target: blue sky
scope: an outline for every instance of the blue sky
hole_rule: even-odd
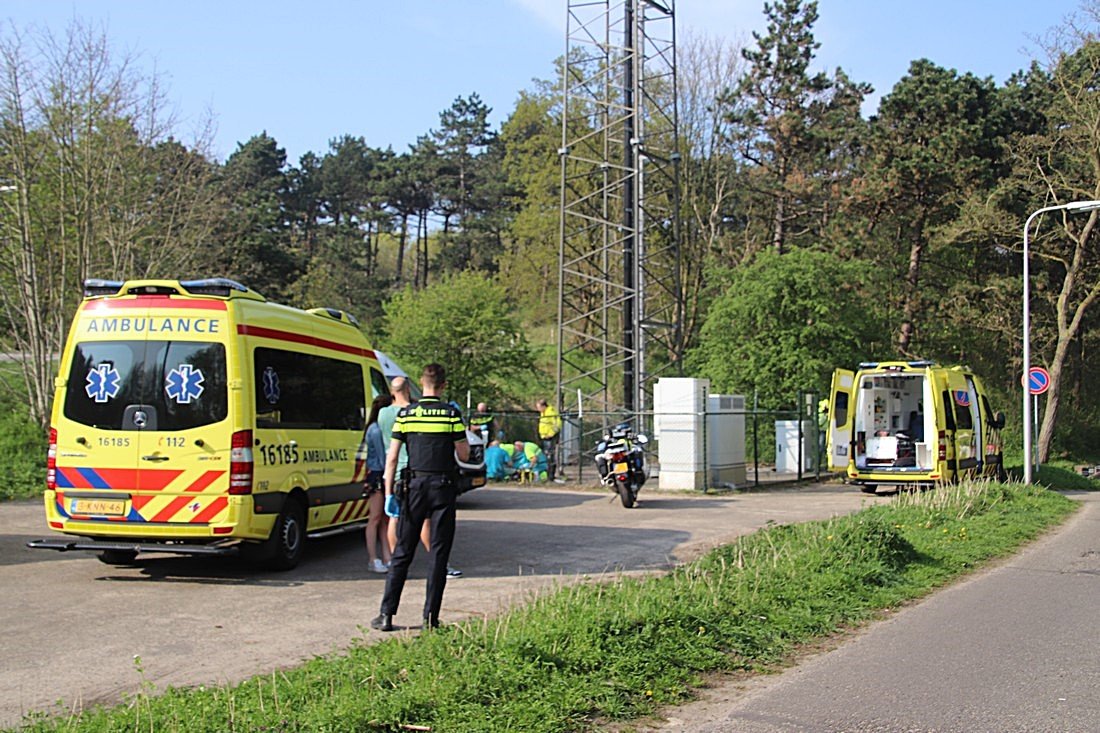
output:
[[[222,160],[241,142],[265,130],[285,148],[292,164],[306,151],[324,153],[331,138],[345,134],[362,135],[370,145],[400,150],[438,124],[438,115],[457,97],[477,92],[493,110],[493,123],[499,126],[531,79],[551,77],[553,60],[564,51],[565,0],[312,0],[238,0],[171,2],[152,0],[1,0],[0,15],[22,29],[34,26],[60,33],[74,17],[94,24],[106,33],[115,51],[135,54],[144,67],[162,73],[179,119],[182,140],[210,112],[217,129],[212,153]],[[1078,0],[921,0],[819,0],[817,66],[828,71],[840,65],[854,80],[872,83],[877,92],[864,109],[873,113],[879,94],[887,93],[915,59],[925,57],[942,66],[1002,81],[1043,54],[1036,40],[1078,8]],[[704,35],[751,42],[751,31],[763,29],[763,0],[676,0],[677,34]]]

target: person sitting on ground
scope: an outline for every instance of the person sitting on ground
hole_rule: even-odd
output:
[[[547,457],[538,444],[528,441],[514,441],[514,460],[518,471],[530,471],[541,481],[548,481],[548,468]]]

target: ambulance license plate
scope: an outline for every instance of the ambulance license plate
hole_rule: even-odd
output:
[[[122,516],[125,512],[125,501],[117,499],[72,499],[71,512],[74,514],[107,516]]]
[[[624,462],[622,463],[616,463],[614,466],[614,473],[626,473],[628,470],[628,464]]]

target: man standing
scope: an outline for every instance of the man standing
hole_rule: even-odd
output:
[[[469,457],[469,449],[459,411],[439,398],[446,384],[444,367],[434,363],[426,366],[421,375],[422,399],[400,410],[394,426],[385,469],[384,484],[388,514],[398,513],[397,545],[392,557],[379,616],[371,621],[371,627],[384,631],[393,631],[392,620],[397,611],[409,568],[415,553],[421,527],[426,519],[430,521],[431,552],[429,562],[426,598],[423,614],[425,628],[438,626],[440,609],[447,576],[447,565],[455,533],[457,464],[454,457],[466,462]],[[398,457],[403,444],[408,452],[408,489],[400,500],[394,494]]]
[[[388,448],[392,440],[393,429],[400,409],[411,404],[411,390],[407,378],[403,376],[396,376],[391,380],[390,387],[393,403],[379,412],[378,422],[382,432],[384,443]],[[388,507],[386,511],[391,520],[387,524],[387,538],[391,552],[397,548],[397,514],[392,513]],[[395,481],[399,484],[405,480],[405,472],[408,463],[407,448],[403,446],[400,450]],[[430,522],[425,518],[420,535],[421,541],[426,550],[430,551]],[[447,574],[451,577],[459,577],[463,575],[462,571],[447,565]],[[396,507],[393,511],[400,511]]]
[[[538,432],[542,447],[548,463],[547,472],[549,478],[559,483],[563,482],[557,476],[556,472],[557,466],[557,449],[558,439],[562,426],[562,420],[559,412],[554,407],[549,406],[545,398],[539,398],[534,405],[539,412]]]
[[[392,440],[392,433],[399,411],[411,403],[411,392],[406,376],[395,376],[390,383],[390,392],[393,398],[393,403],[379,411],[378,420],[387,453]],[[397,536],[397,523],[392,517],[387,527],[388,539],[391,551],[396,548]],[[403,473],[407,465],[407,450],[403,447],[399,453],[399,458],[396,470],[397,481],[401,481]],[[422,535],[425,548],[429,547],[428,535],[426,527]]]
[[[477,404],[477,410],[470,417],[469,422],[471,431],[482,436],[484,444],[487,445],[497,437],[494,432],[494,425],[495,421],[494,416],[484,401]]]

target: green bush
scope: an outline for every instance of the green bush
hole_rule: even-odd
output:
[[[0,454],[3,458],[4,481],[0,482],[0,501],[39,496],[44,488],[47,439],[41,428],[27,417],[25,409],[15,406],[4,400],[0,400]]]

